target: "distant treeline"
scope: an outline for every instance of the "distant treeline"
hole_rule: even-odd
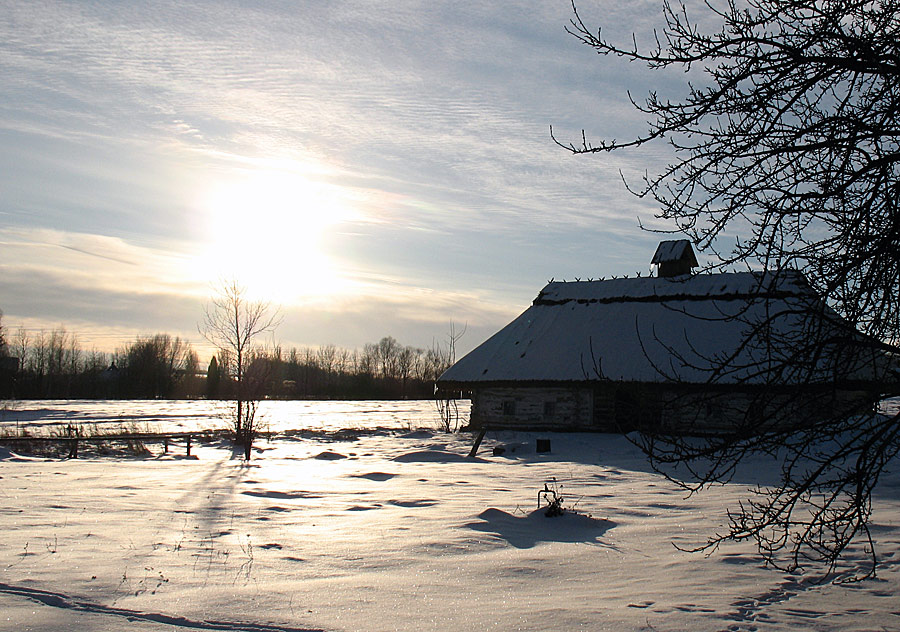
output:
[[[198,355],[185,340],[165,334],[141,337],[112,353],[82,350],[73,334],[61,328],[49,332],[30,333],[23,329],[9,336],[0,328],[0,396],[24,399],[65,398],[179,399],[186,398],[226,399],[231,395],[233,379],[218,368],[232,365],[219,355],[202,367]],[[403,345],[391,336],[358,349],[350,350],[328,345],[317,348],[255,350],[252,361],[257,373],[266,375],[264,397],[290,399],[392,399],[433,397],[435,379],[447,368],[449,355],[436,346],[427,350]]]

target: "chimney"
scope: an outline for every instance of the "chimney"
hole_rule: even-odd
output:
[[[673,277],[691,274],[692,268],[699,266],[691,245],[687,239],[681,240],[669,240],[660,242],[651,262],[658,266],[657,277]]]

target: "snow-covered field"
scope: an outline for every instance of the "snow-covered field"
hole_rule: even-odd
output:
[[[391,402],[381,404],[333,402],[323,408],[322,418],[343,409],[347,426],[383,428],[335,441],[330,420],[320,431],[262,442],[249,465],[238,458],[226,443],[197,445],[188,459],[180,449],[168,455],[67,460],[25,459],[0,448],[0,630],[243,630],[274,632],[307,630],[900,630],[900,463],[877,490],[874,531],[882,561],[876,580],[840,585],[817,583],[817,573],[789,575],[761,567],[751,544],[729,545],[709,557],[678,551],[672,544],[696,545],[722,523],[725,509],[743,496],[748,485],[765,481],[773,465],[762,461],[747,464],[736,482],[689,499],[646,466],[645,460],[623,437],[603,434],[489,433],[476,458],[468,459],[472,436],[439,434],[427,403]],[[60,422],[59,408],[89,421],[105,415],[140,424],[163,423],[184,428],[218,425],[211,413],[170,402],[127,402],[84,404],[22,403],[8,414],[35,424]],[[538,489],[555,478],[571,511],[555,519],[536,511]],[[537,438],[551,439],[551,453],[535,453]],[[292,420],[272,418],[272,427],[289,428]],[[852,552],[850,562],[864,560],[863,550]],[[507,448],[504,455],[493,456],[495,445]]]
[[[0,432],[44,434],[71,424],[79,424],[102,431],[137,430],[151,432],[176,432],[222,428],[227,426],[230,408],[229,402],[199,400],[33,400],[26,402],[0,402],[0,426]],[[439,420],[434,402],[429,400],[377,401],[273,401],[259,402],[258,418],[262,429],[275,432],[303,429],[328,430],[359,428],[409,429],[421,426],[434,427]],[[460,401],[460,415],[468,418],[468,400]]]

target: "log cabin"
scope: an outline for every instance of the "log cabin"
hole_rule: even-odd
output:
[[[438,393],[464,392],[472,399],[469,429],[488,428],[547,429],[626,432],[634,429],[697,435],[750,431],[769,424],[802,426],[824,416],[851,415],[873,410],[882,397],[899,393],[898,349],[862,335],[819,298],[801,273],[793,270],[707,274],[691,274],[697,263],[690,241],[662,241],[652,260],[658,276],[548,283],[521,315],[449,368],[437,381]]]

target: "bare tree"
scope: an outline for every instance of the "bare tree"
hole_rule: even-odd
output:
[[[3,312],[0,308],[0,357],[5,357],[8,352],[8,344],[6,330],[3,324]]]
[[[50,333],[49,338],[44,339],[44,331],[41,332],[38,341],[43,343],[47,346],[37,347],[41,354],[41,361],[46,366],[46,377],[45,388],[48,395],[52,393],[56,396],[69,396],[73,381],[78,371],[81,353],[75,334],[70,334],[63,326],[59,326]]]
[[[205,307],[203,321],[198,327],[200,334],[220,351],[220,370],[233,380],[235,401],[232,422],[235,442],[243,447],[245,459],[250,461],[253,442],[258,434],[257,405],[263,394],[261,384],[265,384],[265,377],[259,369],[259,349],[256,343],[259,337],[276,329],[281,320],[278,310],[271,307],[269,303],[249,300],[246,289],[234,280],[222,282],[215,295]]]
[[[159,333],[149,337],[140,337],[125,348],[122,353],[125,363],[123,367],[125,374],[124,387],[130,397],[172,397],[175,393],[176,385],[183,380],[185,375],[191,375],[196,371],[196,367],[188,364],[193,360],[193,352],[189,345],[179,337],[173,337],[168,334]]]
[[[396,356],[397,376],[401,383],[401,396],[405,398],[407,395],[407,384],[411,376],[413,375],[420,358],[424,350],[409,346],[404,346],[399,349]]]
[[[15,375],[18,369],[18,359],[14,356],[9,356],[9,350],[6,330],[2,324],[3,312],[4,311],[0,310],[0,398],[10,397],[14,395],[15,389],[14,387]]]
[[[317,364],[321,370],[327,374],[330,374],[335,371],[336,367],[338,352],[336,345],[329,344],[318,348],[316,353],[317,357]]]
[[[568,31],[599,54],[643,63],[656,71],[692,71],[686,98],[672,101],[651,91],[645,102],[631,101],[650,120],[648,132],[626,140],[557,142],[577,154],[623,150],[666,141],[675,153],[673,162],[629,189],[659,203],[659,215],[711,256],[710,269],[732,269],[736,265],[768,269],[776,275],[799,269],[822,300],[822,306],[863,335],[848,335],[855,346],[879,346],[896,361],[900,330],[900,4],[895,0],[712,0],[697,7],[721,26],[706,32],[682,4],[663,2],[664,27],[648,50],[637,46],[637,36],[620,46],[586,25],[576,10]],[[830,571],[847,548],[858,541],[872,546],[869,526],[873,489],[885,467],[900,451],[899,417],[845,410],[807,416],[790,429],[768,424],[701,441],[661,435],[646,428],[642,445],[655,463],[692,491],[730,478],[739,462],[751,454],[778,452],[783,462],[781,482],[760,492],[732,513],[729,528],[705,545],[713,548],[725,539],[754,539],[768,562],[791,569],[810,560],[825,562]],[[828,355],[836,340],[830,327],[808,334],[783,357],[767,356],[765,371],[774,376],[792,372],[798,385],[817,383],[813,359]],[[772,349],[764,322],[750,323],[747,344]],[[733,370],[731,357],[714,358],[709,383]],[[883,392],[897,392],[897,377],[885,380]],[[686,477],[675,476],[666,466],[688,467]],[[791,349],[791,340],[775,342],[775,348]],[[774,405],[771,396],[761,407]]]
[[[461,331],[457,330],[455,325],[451,320],[445,346],[435,342],[430,353],[432,360],[435,364],[435,381],[447,369],[456,362],[456,345],[466,331],[468,325],[464,325]],[[460,394],[456,392],[444,392],[435,387],[435,402],[440,418],[441,428],[446,432],[452,432],[457,429],[459,421],[459,413],[457,400]]]
[[[13,345],[13,353],[18,357],[20,370],[25,370],[26,365],[26,361],[31,340],[26,329],[20,326],[17,331]]]
[[[376,357],[382,379],[396,378],[398,371],[398,355],[401,351],[401,347],[397,340],[391,336],[385,336],[376,345]]]
[[[29,364],[29,368],[35,375],[41,393],[46,397],[47,387],[48,347],[47,337],[45,330],[41,329],[33,338],[30,351]]]
[[[361,352],[357,353],[356,370],[358,374],[371,377],[375,377],[378,364],[378,345],[371,343],[365,343]]]

